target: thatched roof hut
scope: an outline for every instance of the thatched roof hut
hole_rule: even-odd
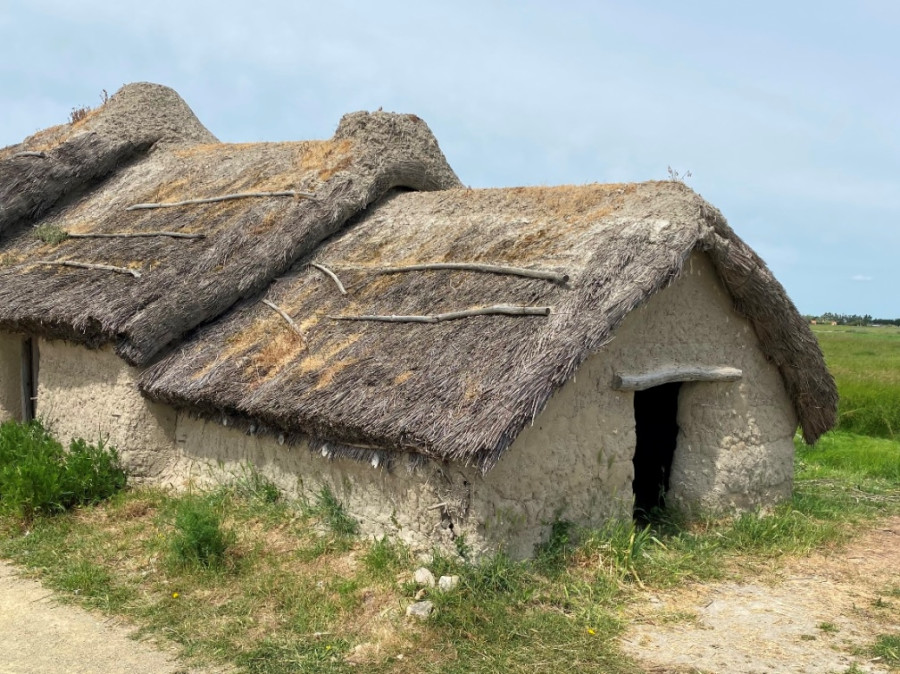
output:
[[[394,193],[296,266],[261,297],[283,308],[297,323],[302,337],[266,305],[255,299],[235,309],[226,318],[201,330],[189,343],[144,373],[140,388],[151,397],[176,405],[260,421],[278,429],[339,441],[349,448],[385,448],[490,468],[589,355],[605,346],[624,317],[677,278],[694,250],[708,254],[738,313],[750,320],[765,352],[781,373],[807,441],[812,443],[835,422],[836,391],[813,335],[765,264],[736,236],[719,213],[683,184],[667,181],[640,184],[486,190],[457,189],[431,193]],[[487,315],[430,323],[336,320],[355,315],[430,315],[496,305],[547,307],[549,315]],[[393,267],[449,262],[481,264],[551,272],[543,279],[504,273],[443,269],[390,272]],[[345,296],[313,263],[333,269],[349,292]]]
[[[308,495],[332,488],[368,532],[397,532],[410,543],[427,546],[462,535],[483,551],[499,545],[527,556],[557,518],[591,526],[662,502],[690,511],[746,509],[773,504],[791,494],[795,429],[812,443],[835,422],[837,393],[814,337],[778,281],[714,208],[680,182],[477,190],[463,189],[426,125],[415,116],[377,112],[346,115],[329,141],[233,144],[217,142],[173,91],[155,84],[129,85],[88,116],[0,150],[0,418],[46,416],[60,434],[108,434],[136,475],[171,483],[249,461],[261,465],[283,485]],[[402,457],[410,471],[394,470]]]
[[[153,84],[128,84],[104,105],[77,122],[41,132],[0,154],[0,329],[52,335],[92,346],[115,342],[118,354],[131,364],[143,365],[191,329],[223,313],[241,298],[255,295],[352,217],[392,188],[444,189],[460,185],[426,124],[414,116],[383,113],[358,113],[345,116],[331,140],[285,143],[230,144],[217,142],[173,90]],[[174,207],[133,209],[137,204],[163,204],[237,194],[265,195]],[[108,267],[60,266],[61,262]]]

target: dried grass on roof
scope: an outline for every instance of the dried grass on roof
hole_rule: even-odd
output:
[[[303,265],[271,287],[266,297],[287,307],[303,331],[307,349],[262,383],[249,382],[230,359],[216,359],[223,343],[251,327],[266,308],[259,303],[247,303],[222,320],[202,330],[190,344],[146,372],[140,386],[152,397],[177,405],[261,421],[286,433],[302,433],[352,446],[378,447],[468,463],[488,469],[590,353],[602,347],[629,312],[677,278],[690,255],[700,250],[709,256],[737,308],[754,325],[764,351],[780,369],[809,442],[834,423],[836,393],[815,340],[778,283],[712,207],[683,186],[668,182],[637,185],[471,190],[397,194],[358,218],[344,234],[319,248],[312,259],[336,270],[350,294],[341,296],[331,280]],[[323,317],[330,314],[426,314],[498,303],[553,306],[550,318],[486,316],[432,326],[336,322]],[[534,279],[460,271],[428,271],[410,274],[373,275],[371,267],[449,260],[501,263],[567,272],[572,280],[565,286]],[[189,373],[198,366],[209,367],[203,380],[191,380]],[[266,348],[263,339],[247,352]]]
[[[0,163],[0,254],[18,265],[0,268],[0,328],[69,339],[92,345],[115,342],[118,354],[133,364],[147,364],[160,351],[198,325],[220,315],[243,297],[254,295],[390,188],[441,189],[460,185],[426,126],[403,115],[357,113],[345,116],[332,140],[289,143],[218,144],[173,91],[154,85],[129,85],[83,123],[84,131],[65,138],[43,158],[9,156]],[[52,248],[32,236],[36,224],[78,233],[170,231],[205,234],[202,240],[161,238],[121,239],[67,239]],[[233,200],[180,208],[127,211],[135,203],[178,201],[246,191],[280,191],[286,189],[315,192],[314,200],[279,197]],[[141,279],[98,271],[28,264],[40,259],[126,265],[142,271]]]

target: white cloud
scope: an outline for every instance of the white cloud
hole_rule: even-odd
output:
[[[868,282],[873,280],[872,276],[858,274],[851,277],[851,280],[857,282]]]

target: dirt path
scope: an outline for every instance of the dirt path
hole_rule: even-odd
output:
[[[849,672],[888,672],[893,670],[865,653],[879,634],[900,634],[900,519],[895,517],[842,550],[831,555],[818,554],[790,563],[768,577],[745,583],[732,582],[695,585],[649,596],[634,607],[633,625],[622,640],[623,648],[653,673],[829,674]]]
[[[76,607],[55,602],[51,592],[36,582],[18,577],[10,565],[0,561],[0,674],[109,674],[123,672],[131,674],[174,674],[201,673],[176,662],[172,654],[158,649],[146,642],[138,642],[129,637],[131,629]]]

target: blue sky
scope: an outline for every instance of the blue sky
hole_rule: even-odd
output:
[[[687,183],[722,211],[734,229],[762,255],[803,313],[867,313],[881,317],[900,317],[900,4],[894,0],[843,2],[525,2],[345,2],[119,1],[8,0],[0,10],[0,146],[14,143],[37,130],[66,120],[72,107],[99,104],[101,89],[112,93],[128,81],[152,81],[175,87],[212,132],[225,141],[285,140],[329,137],[343,112],[376,108],[417,114],[428,122],[462,181],[476,187],[666,179],[668,166],[693,173]]]

